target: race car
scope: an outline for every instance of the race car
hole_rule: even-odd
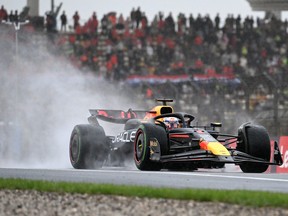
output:
[[[283,161],[277,142],[275,141],[271,149],[271,142],[267,131],[263,126],[254,124],[248,122],[241,125],[236,135],[221,133],[219,129],[222,125],[221,123],[212,123],[206,126],[201,126],[193,124],[195,117],[190,114],[182,112],[175,112],[172,106],[166,104],[174,101],[170,99],[158,99],[157,101],[163,103],[150,110],[134,110],[130,109],[126,112],[122,110],[117,110],[95,109],[89,110],[91,115],[88,119],[89,124],[76,125],[71,134],[69,151],[70,159],[72,166],[77,169],[95,169],[110,165],[117,164],[123,167],[125,159],[133,159],[136,166],[139,170],[160,171],[161,169],[174,170],[196,170],[199,168],[222,168],[227,164],[233,164],[238,165],[243,172],[254,173],[261,173],[266,171],[270,165],[282,165]],[[108,136],[100,124],[99,120],[121,125],[125,127],[120,133]]]

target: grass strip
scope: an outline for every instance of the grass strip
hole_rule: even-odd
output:
[[[142,186],[136,186],[118,185],[106,184],[84,183],[60,182],[55,182],[35,180],[13,179],[6,179],[0,178],[0,190],[6,189],[13,190],[17,189],[22,190],[33,190],[45,192],[72,193],[88,194],[95,195],[99,194],[106,195],[111,195],[132,196],[152,198],[176,199],[181,200],[191,200],[205,202],[221,202],[257,207],[275,207],[288,208],[288,194],[284,193],[280,193],[256,191],[236,190],[223,190],[201,189],[182,189],[162,188],[158,188]]]

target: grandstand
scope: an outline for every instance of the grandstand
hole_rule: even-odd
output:
[[[32,23],[22,29],[22,36],[29,34],[37,35],[37,42],[43,45],[40,38],[48,36],[51,43],[56,44],[51,51],[71,60],[72,65],[84,71],[90,70],[97,76],[115,84],[125,85],[139,95],[139,100],[145,99],[148,107],[154,98],[172,98],[176,100],[176,108],[196,115],[200,117],[199,122],[216,121],[221,121],[233,131],[245,120],[253,120],[265,126],[275,135],[287,135],[288,117],[288,89],[287,85],[288,79],[286,75],[288,66],[288,22],[281,20],[281,9],[276,5],[280,4],[285,8],[288,1],[277,1],[249,0],[250,6],[256,10],[266,10],[267,17],[254,19],[250,17],[228,16],[221,26],[217,18],[192,14],[188,18],[183,14],[179,14],[176,19],[168,15],[155,14],[155,19],[148,23],[142,10],[138,21],[132,14],[125,18],[110,12],[96,21],[91,19],[81,25],[78,25],[66,32],[55,30],[51,31],[43,26],[48,23],[46,17],[42,19],[43,28],[39,28],[40,18],[35,19],[36,27]],[[60,4],[56,11],[52,11],[52,15],[57,17],[61,7]],[[29,0],[28,7],[34,5],[37,1]],[[37,7],[33,7],[33,13],[37,15]],[[264,7],[266,3],[270,7]]]

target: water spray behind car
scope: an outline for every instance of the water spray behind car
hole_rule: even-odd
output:
[[[18,51],[18,61],[14,62],[15,48],[13,38],[10,37],[14,30],[6,26],[1,26],[0,45],[1,50],[6,50],[0,54],[0,62],[2,74],[0,78],[1,83],[0,90],[0,98],[1,102],[0,107],[0,155],[1,159],[0,164],[1,167],[12,167],[67,168],[71,167],[69,160],[67,140],[69,140],[71,130],[74,124],[80,122],[85,121],[89,115],[88,110],[95,107],[129,107],[129,101],[122,91],[102,80],[97,79],[94,74],[87,72],[83,73],[76,69],[66,60],[57,53],[49,51],[53,47],[42,33],[27,35],[20,30],[18,33],[19,38]],[[18,115],[19,127],[15,127],[15,115]],[[19,129],[19,139],[15,139],[15,135]],[[17,85],[18,92],[16,96],[15,89]]]

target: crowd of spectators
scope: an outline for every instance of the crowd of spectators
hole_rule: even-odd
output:
[[[2,5],[0,11],[0,24],[2,21],[11,22],[16,22],[16,24],[19,20],[19,15],[17,10],[14,11],[14,13],[12,9],[8,15],[8,13],[4,6],[5,5]]]
[[[187,16],[181,13],[175,18],[172,13],[166,15],[160,12],[150,22],[142,9],[138,8],[132,10],[130,15],[126,18],[121,14],[109,13],[98,19],[95,12],[86,23],[73,22],[74,31],[63,35],[67,40],[60,40],[71,48],[68,57],[81,68],[90,68],[96,75],[112,81],[125,81],[130,80],[134,77],[149,77],[146,82],[138,82],[137,86],[147,98],[164,97],[173,97],[182,104],[181,109],[186,107],[189,112],[193,111],[200,113],[203,107],[211,106],[211,112],[203,111],[204,115],[216,117],[221,113],[223,118],[223,112],[230,113],[234,110],[234,115],[244,110],[256,113],[260,110],[271,109],[276,107],[281,109],[286,105],[287,91],[285,85],[288,81],[286,74],[288,63],[288,39],[287,34],[288,22],[279,20],[274,17],[257,18],[228,15],[225,20],[221,20],[219,13],[213,19],[208,15]],[[177,76],[185,75],[189,78],[178,82],[172,79],[165,82],[158,83],[153,81],[154,76]]]
[[[220,19],[217,15],[213,21],[207,14],[204,18],[200,14],[195,18],[191,14],[187,19],[184,14],[179,14],[175,22],[171,13],[165,18],[161,12],[154,19],[150,25],[144,12],[139,9],[131,11],[131,16],[125,19],[121,13],[118,17],[115,13],[105,15],[99,22],[95,12],[87,23],[80,25],[76,17],[74,25],[75,33],[69,34],[69,42],[73,46],[75,55],[80,61],[82,66],[89,67],[109,79],[122,80],[133,74],[144,75],[180,74],[209,73],[246,73],[253,76],[264,71],[275,73],[273,66],[286,65],[287,61],[286,57],[287,51],[286,46],[287,24],[272,18],[267,23],[259,18],[255,24],[252,18],[247,17],[242,21],[240,16],[234,18],[232,14],[226,18],[224,25],[220,27]],[[244,68],[246,72],[241,72]]]
[[[251,95],[255,89],[261,95],[270,95],[276,87],[275,79],[279,88],[283,88],[286,78],[285,74],[287,69],[288,59],[287,21],[281,21],[273,17],[254,19],[248,16],[243,19],[239,14],[236,18],[232,14],[222,21],[218,13],[213,19],[209,15],[203,16],[199,14],[195,18],[191,13],[188,17],[180,12],[175,20],[171,12],[166,16],[162,13],[157,14],[150,23],[145,13],[139,8],[133,8],[130,15],[126,18],[121,14],[109,13],[98,19],[95,11],[86,23],[79,24],[79,12],[75,12],[73,25],[74,31],[63,35],[61,41],[74,49],[69,52],[69,57],[81,68],[88,68],[107,80],[122,81],[134,76],[187,75],[192,79],[203,74],[206,81],[210,78],[225,78],[225,89],[228,81],[232,83],[228,90],[234,89],[237,94],[244,89]],[[209,86],[200,90],[210,94],[221,94],[224,87],[209,82]],[[246,87],[253,85],[252,90]],[[236,78],[240,82],[235,82]]]
[[[136,77],[152,77],[152,79],[138,83],[138,87],[146,98],[164,97],[168,98],[172,96],[179,101],[182,107],[187,107],[187,111],[194,109],[199,112],[201,106],[209,104],[218,106],[212,110],[222,112],[224,105],[228,110],[239,109],[256,111],[260,109],[264,109],[268,101],[275,98],[275,93],[280,93],[277,97],[280,108],[284,103],[288,93],[285,84],[288,80],[286,75],[288,63],[288,39],[287,34],[288,22],[279,20],[274,17],[257,18],[229,15],[223,21],[218,13],[215,17],[191,14],[187,16],[181,12],[175,19],[172,13],[166,14],[160,12],[150,21],[140,7],[132,9],[130,14],[126,17],[122,14],[111,12],[98,19],[96,12],[91,12],[91,18],[85,22],[81,23],[80,14],[76,11],[72,18],[71,30],[66,30],[67,18],[64,11],[59,19],[61,23],[61,29],[55,42],[75,66],[83,70],[93,71],[95,75],[110,81],[124,83]],[[153,77],[164,76],[170,80],[159,83],[153,81]],[[178,80],[177,76],[185,75],[185,80]],[[217,103],[220,98],[226,102]],[[212,116],[218,116],[212,112]]]

